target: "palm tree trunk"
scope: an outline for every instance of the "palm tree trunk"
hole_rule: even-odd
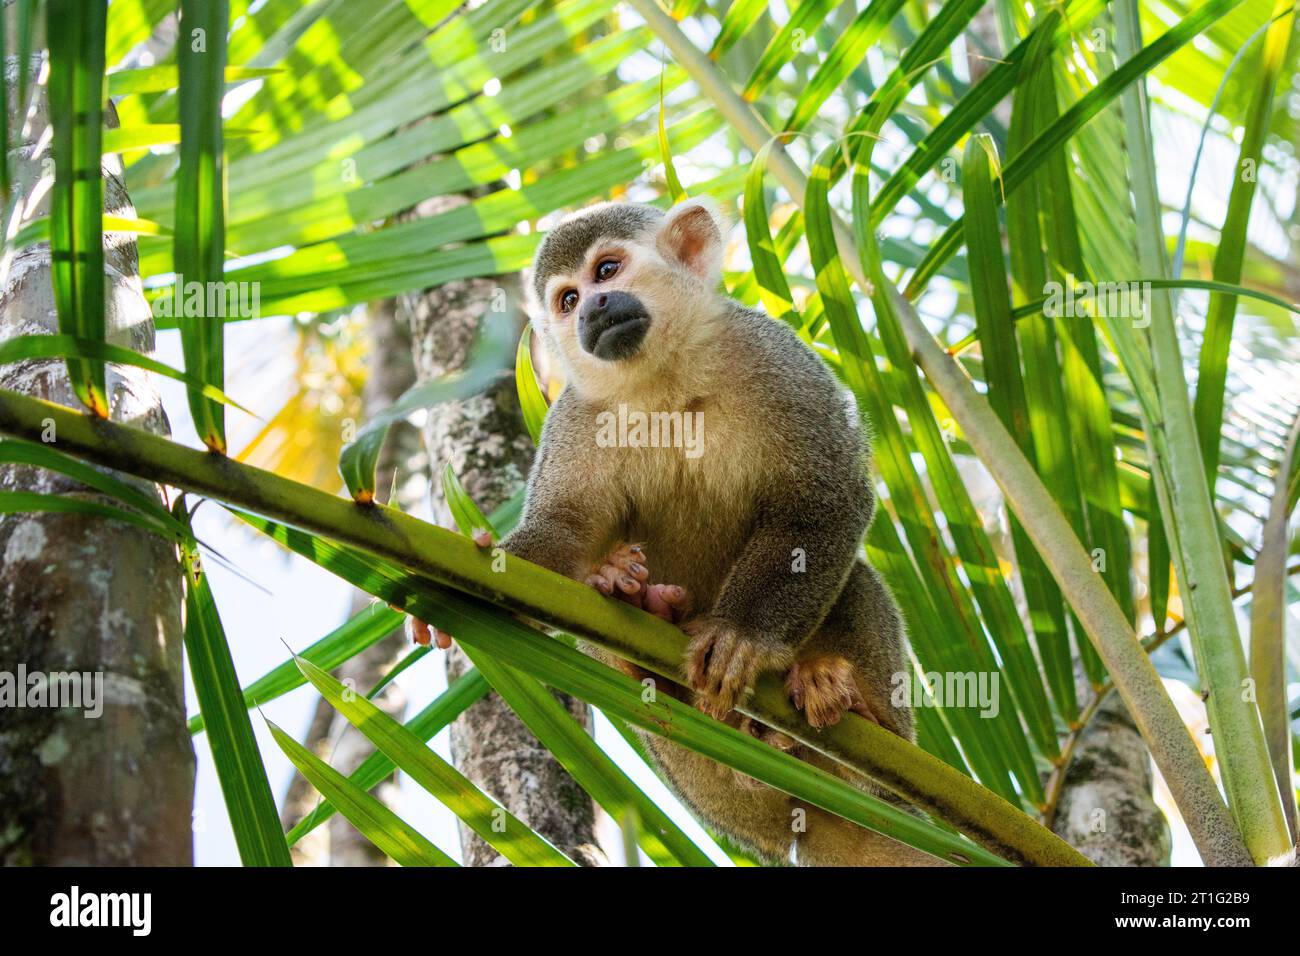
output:
[[[578,863],[600,865],[604,860],[595,840],[595,812],[593,802],[496,693],[489,695],[468,709],[451,727],[452,754],[458,769]],[[466,489],[488,514],[523,485],[533,453],[518,404],[513,378],[507,375],[488,391],[467,401],[443,404],[431,410],[424,431],[432,475],[431,496],[435,522],[454,528],[437,476],[449,461]],[[406,298],[418,381],[435,379],[463,366],[482,319],[502,297],[518,317],[520,331],[524,325],[518,276],[462,280]],[[504,860],[485,841],[461,826],[464,864],[475,866],[504,865]],[[455,196],[434,198],[421,205],[414,215],[427,216],[468,200]],[[448,680],[453,680],[472,666],[455,647],[447,655]],[[590,726],[589,708],[580,701],[557,694],[583,726]]]
[[[0,707],[0,862],[7,864],[70,865],[189,865],[192,861],[193,746],[186,728],[182,671],[181,584],[174,546],[135,527],[76,514],[35,513],[0,516],[0,673],[78,673],[98,702],[87,708]],[[57,331],[48,242],[8,252],[0,269],[0,338]],[[112,343],[149,354],[154,346],[154,325],[140,283],[135,240],[127,234],[105,235],[107,337]],[[32,84],[34,111],[14,157],[14,199],[25,207],[23,222],[48,213],[48,117],[43,86]],[[144,371],[109,367],[107,380],[112,418],[162,435],[169,431],[158,394]],[[0,367],[1,386],[63,404],[77,406],[62,362],[34,361]],[[0,469],[2,489],[95,499],[89,489],[57,474],[23,466],[6,466]],[[105,212],[134,218],[117,156],[104,157]],[[22,111],[13,108],[18,63],[11,57],[7,65],[11,130],[22,127]],[[157,495],[155,486],[119,475]],[[48,441],[57,450],[59,437],[51,430]]]
[[[1150,753],[1120,695],[1111,692],[1081,733],[1072,755],[1050,825],[1052,830],[1099,866],[1167,866],[1172,843],[1168,823],[1154,801],[1152,762]],[[1082,700],[1091,692],[1081,667],[1076,662],[1076,682]]]

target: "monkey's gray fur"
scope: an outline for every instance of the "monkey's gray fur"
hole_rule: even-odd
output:
[[[719,294],[723,226],[711,205],[690,199],[666,214],[650,206],[611,203],[592,207],[565,220],[547,235],[535,259],[536,328],[562,366],[567,385],[550,411],[529,483],[522,522],[503,544],[506,551],[578,580],[604,581],[625,599],[677,584],[689,592],[695,609],[680,620],[691,639],[681,685],[665,689],[867,790],[878,792],[866,779],[733,711],[759,671],[787,673],[792,697],[814,724],[834,723],[847,708],[865,712],[896,734],[914,740],[912,714],[891,700],[892,675],[909,672],[900,613],[878,574],[857,556],[874,507],[865,432],[828,367],[788,326]],[[814,865],[928,865],[934,859],[787,796],[649,733],[644,741],[675,790],[703,819],[768,861]],[[693,458],[674,447],[603,447],[596,437],[622,404],[631,413],[703,413],[703,453]],[[595,648],[586,651],[630,673],[635,670]]]

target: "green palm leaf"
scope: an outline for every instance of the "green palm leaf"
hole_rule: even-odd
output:
[[[421,740],[427,742],[492,689],[478,671],[470,670],[454,680],[442,694],[403,725]],[[369,791],[389,777],[396,769],[394,762],[381,751],[376,750],[367,757],[347,779],[362,791]],[[317,806],[288,832],[287,839],[291,846],[339,811],[331,801],[327,800]]]
[[[302,652],[301,656],[325,670],[330,670],[349,660],[390,634],[402,625],[402,614],[382,604],[376,603],[368,606]],[[290,659],[279,665],[248,685],[242,692],[244,706],[249,709],[263,705],[303,685],[305,681],[294,661]],[[205,729],[205,721],[202,712],[189,718],[188,726],[191,733],[199,733]]]
[[[101,222],[103,207],[103,182],[100,169],[103,119],[101,83],[105,62],[106,3],[99,0],[46,0],[46,32],[50,45],[49,110],[54,119],[51,152],[56,173],[50,199],[52,277],[61,333],[96,342],[104,341],[104,258]],[[109,411],[103,363],[69,358],[67,371],[76,396],[94,414],[105,418]]]
[[[203,292],[198,309],[180,327],[187,371],[218,390],[224,383],[224,301],[218,307],[211,292],[216,287],[224,298],[225,200],[221,100],[224,89],[228,0],[182,0],[179,50],[180,116],[180,165],[177,173],[174,254],[178,284],[196,283]],[[211,450],[224,454],[226,446],[224,416],[222,406],[194,390],[189,391],[191,414],[200,437]]]
[[[278,745],[303,776],[336,806],[351,823],[378,848],[402,866],[458,866],[454,861],[401,819],[387,807],[327,764],[271,722],[266,721]]]
[[[1258,180],[1256,172],[1269,128],[1275,89],[1287,55],[1288,46],[1295,31],[1295,3],[1277,0],[1260,54],[1233,183],[1213,265],[1213,280],[1233,284],[1240,282],[1249,220]],[[1237,303],[1235,296],[1216,292],[1211,295],[1199,363],[1194,409],[1207,478],[1213,496],[1220,456],[1219,451],[1229,350]]]
[[[291,861],[265,771],[241,693],[230,651],[206,575],[199,564],[196,545],[191,538],[181,552],[186,584],[185,644],[191,672],[214,761],[242,862],[249,866],[291,866]]]
[[[302,657],[294,658],[303,674],[332,706],[388,756],[398,768],[451,810],[469,827],[510,861],[518,865],[573,866],[566,857],[438,756],[416,735],[367,699],[358,696],[330,675]]]

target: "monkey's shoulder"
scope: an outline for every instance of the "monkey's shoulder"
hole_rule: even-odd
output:
[[[732,302],[725,328],[724,340],[719,344],[735,357],[732,370],[740,375],[766,383],[768,391],[780,391],[786,402],[816,404],[843,398],[845,391],[821,356],[788,325],[760,311]]]
[[[726,346],[735,354],[733,393],[739,395],[776,429],[808,446],[808,451],[820,457],[866,454],[868,449],[868,430],[860,418],[855,401],[819,354],[788,325],[756,310],[732,302]]]

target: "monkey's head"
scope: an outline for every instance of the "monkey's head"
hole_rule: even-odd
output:
[[[652,206],[628,203],[602,203],[570,215],[546,235],[534,260],[533,291],[538,299],[534,324],[562,365],[568,381],[583,395],[609,399],[675,376],[674,372],[689,365],[690,352],[710,346],[720,315],[718,295],[723,249],[723,225],[711,203],[691,198],[664,212]]]

